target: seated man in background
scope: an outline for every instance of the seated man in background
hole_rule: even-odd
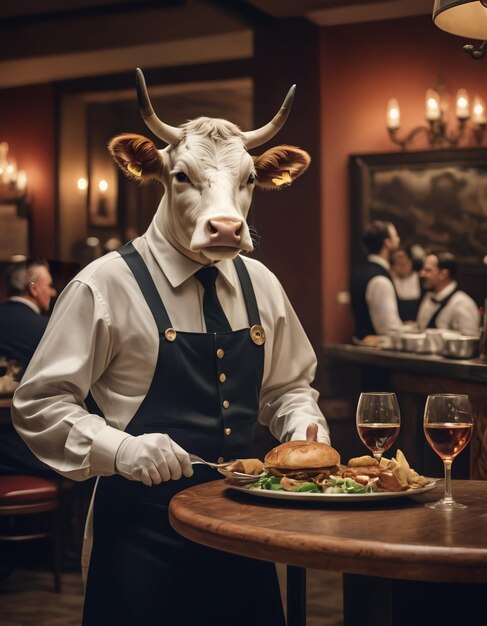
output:
[[[49,311],[51,300],[56,294],[52,284],[52,279],[47,262],[39,259],[29,259],[24,262],[14,263],[8,267],[6,273],[8,301],[0,305],[0,355],[17,362],[23,372],[29,363],[45,331],[49,317],[43,314]],[[58,479],[57,473],[36,458],[20,437],[11,424],[2,424],[0,438],[0,474],[30,474]]]
[[[17,361],[24,371],[34,353],[47,325],[48,317],[41,314],[49,312],[51,300],[56,294],[47,262],[37,259],[30,259],[25,262],[12,264],[7,270],[7,292],[9,297],[8,301],[0,305],[0,355],[8,359]]]
[[[403,322],[416,320],[418,310],[423,294],[420,280],[418,272],[414,268],[414,262],[409,248],[405,247],[400,247],[391,253],[391,273],[397,296],[399,314]]]
[[[26,369],[43,335],[48,323],[51,299],[57,295],[47,261],[36,259],[28,259],[27,261],[13,264],[6,270],[8,301],[0,305],[0,355],[18,362],[22,372]],[[92,482],[79,485],[64,478],[35,456],[21,438],[11,423],[1,422],[0,427],[0,475],[26,474],[46,478],[63,483],[62,495],[64,512],[63,517],[62,561],[64,570],[79,569],[79,564],[82,541],[83,525],[91,494]],[[4,566],[8,572],[10,566],[5,561],[5,555],[0,555],[0,559],[4,558]],[[34,550],[33,559],[38,558]]]
[[[459,289],[455,279],[457,274],[457,264],[453,254],[446,252],[437,252],[429,254],[425,257],[420,275],[423,280],[423,285],[428,291],[423,298],[418,311],[417,324],[421,330],[428,328],[440,328],[456,330],[466,335],[478,336],[480,331],[480,319],[479,308],[471,297]]]
[[[398,248],[400,240],[395,227],[390,222],[374,221],[366,229],[362,239],[368,255],[366,263],[362,266],[352,278],[350,286],[351,303],[355,322],[354,336],[361,340],[368,335],[382,335],[402,328],[402,322],[399,314],[397,297],[390,273],[390,254]]]

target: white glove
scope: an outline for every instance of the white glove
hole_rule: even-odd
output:
[[[128,479],[142,482],[147,486],[157,485],[164,481],[180,479],[182,475],[190,478],[193,474],[193,470],[188,453],[165,434],[153,433],[127,437],[121,444],[117,452],[115,460],[115,467],[117,472]]]

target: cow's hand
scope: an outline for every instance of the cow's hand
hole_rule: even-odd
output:
[[[156,485],[169,480],[177,480],[183,476],[192,477],[193,471],[188,453],[165,434],[152,433],[136,436],[130,436],[123,441],[117,452],[115,462],[116,471],[123,476],[131,480],[140,481],[149,486]]]
[[[316,423],[312,423],[308,425],[306,432],[306,441],[310,442],[311,441],[317,441],[318,431],[318,426]]]

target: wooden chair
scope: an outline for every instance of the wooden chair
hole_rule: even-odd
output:
[[[1,475],[0,480],[0,544],[6,542],[19,542],[47,538],[51,539],[52,549],[52,565],[56,593],[61,591],[60,499],[59,486],[53,481],[38,477],[21,475]]]

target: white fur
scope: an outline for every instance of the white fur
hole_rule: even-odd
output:
[[[240,251],[252,251],[253,247],[246,219],[250,207],[254,185],[247,182],[254,169],[252,158],[246,151],[244,137],[238,127],[228,121],[209,118],[198,118],[182,126],[183,132],[181,141],[176,146],[169,146],[160,152],[162,163],[162,180],[165,190],[156,218],[159,227],[165,236],[173,245],[187,256],[203,263],[236,257]],[[211,247],[209,220],[226,218],[241,220],[242,225],[238,247],[217,250]],[[184,172],[192,182],[183,184],[176,179],[176,172]]]

